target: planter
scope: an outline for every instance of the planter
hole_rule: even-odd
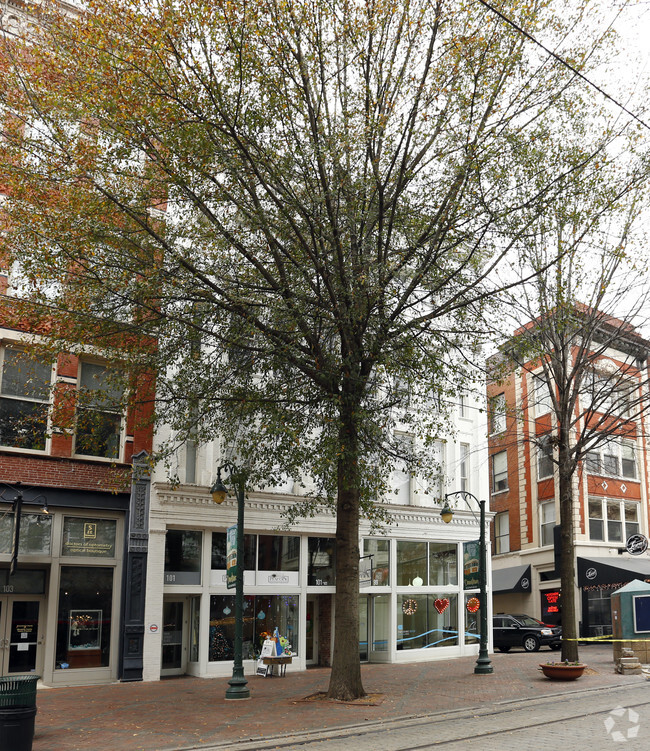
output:
[[[556,680],[562,680],[566,681],[571,680],[575,680],[583,675],[584,670],[587,666],[584,664],[571,665],[571,664],[556,663],[554,664],[540,664],[539,667],[546,677]]]

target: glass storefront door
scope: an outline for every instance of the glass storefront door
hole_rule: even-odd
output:
[[[359,654],[361,662],[368,662],[369,656],[369,633],[370,621],[369,617],[370,609],[371,597],[366,595],[360,595],[359,600]]]
[[[162,655],[161,668],[161,675],[179,675],[185,672],[187,659],[185,645],[186,641],[185,636],[186,631],[185,614],[185,608],[186,604],[184,600],[165,600],[163,604]]]
[[[2,674],[27,673],[36,671],[39,647],[39,615],[41,608],[41,600],[27,597],[0,597],[0,670]]]

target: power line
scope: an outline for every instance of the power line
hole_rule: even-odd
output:
[[[578,70],[543,44],[496,8],[485,0],[477,0],[483,5],[524,36],[545,51],[545,52],[567,68],[606,98],[647,129],[650,130],[650,126],[638,116],[629,110],[622,104],[585,76]]]

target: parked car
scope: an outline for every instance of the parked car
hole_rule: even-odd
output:
[[[528,652],[535,652],[539,650],[540,646],[545,645],[554,650],[561,648],[561,638],[562,632],[560,627],[546,624],[530,616],[521,614],[506,614],[500,613],[493,616],[493,639],[494,647],[502,652],[507,652],[513,647],[521,647]]]

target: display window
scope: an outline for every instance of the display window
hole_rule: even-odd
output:
[[[86,566],[61,566],[60,577],[56,653],[56,670],[107,667],[110,660],[110,640],[114,568]]]
[[[408,593],[397,596],[397,650],[404,650],[455,646],[459,644],[458,625],[458,594],[412,594]]]
[[[243,640],[242,653],[243,659],[252,659],[259,656],[264,640],[271,637],[276,629],[296,650],[299,636],[298,620],[299,614],[299,597],[295,595],[259,595],[244,597],[243,618]],[[208,660],[214,662],[233,660],[234,654],[235,614],[235,595],[212,595],[210,599],[210,622],[208,640]]]

